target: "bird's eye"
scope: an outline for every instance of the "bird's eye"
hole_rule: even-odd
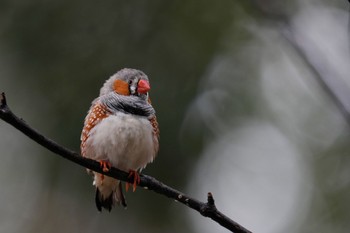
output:
[[[129,80],[128,83],[130,85],[132,85],[133,81],[131,80]]]

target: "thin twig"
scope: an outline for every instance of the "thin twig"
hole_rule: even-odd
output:
[[[77,153],[70,150],[58,144],[51,139],[47,138],[31,127],[24,121],[16,116],[10,109],[7,104],[6,98],[4,93],[1,93],[0,100],[0,118],[14,127],[42,146],[64,158],[89,169],[114,178],[131,183],[134,181],[128,177],[128,173],[112,167],[108,172],[104,172],[98,162],[81,156]],[[214,199],[212,194],[208,192],[208,199],[207,203],[201,202],[184,194],[177,190],[168,186],[152,177],[147,175],[140,174],[140,186],[177,201],[197,211],[202,215],[210,218],[224,227],[233,232],[240,233],[247,233],[251,232],[219,211],[218,211],[215,205]]]

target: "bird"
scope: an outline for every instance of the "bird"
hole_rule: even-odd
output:
[[[129,173],[129,177],[133,177],[133,191],[135,191],[137,184],[141,182],[139,174],[146,165],[154,160],[159,150],[159,129],[155,111],[152,105],[149,94],[150,89],[150,85],[148,77],[144,72],[136,69],[124,68],[113,74],[110,78],[106,80],[100,90],[99,96],[91,102],[91,106],[85,119],[81,135],[81,143],[80,148],[82,156],[99,162],[103,171],[108,172],[111,167],[114,167]],[[93,184],[96,188],[95,199],[95,203],[97,208],[100,212],[104,209],[110,211],[115,204],[122,205],[125,209],[127,206],[126,200],[123,193],[121,181],[93,171]],[[125,191],[128,191],[129,183],[126,183]]]

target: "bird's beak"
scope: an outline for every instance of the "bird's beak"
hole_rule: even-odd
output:
[[[138,82],[137,91],[138,93],[143,94],[147,93],[150,89],[150,85],[148,81],[142,79]]]

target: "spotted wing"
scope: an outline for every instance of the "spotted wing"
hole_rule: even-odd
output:
[[[156,156],[159,150],[159,137],[160,133],[159,126],[157,119],[155,115],[153,115],[149,120],[153,128],[153,139],[155,155]],[[150,98],[148,98],[149,105],[150,104],[152,104]]]
[[[85,157],[86,153],[86,144],[88,139],[90,135],[90,131],[100,122],[109,115],[109,113],[106,107],[100,103],[98,102],[97,102],[92,104],[92,106],[87,115],[84,122],[84,125],[81,136],[81,145],[80,147],[81,151],[81,155]]]
[[[159,148],[159,136],[160,132],[156,116],[153,116],[150,120],[150,122],[153,128],[153,139],[155,155],[157,155]]]

